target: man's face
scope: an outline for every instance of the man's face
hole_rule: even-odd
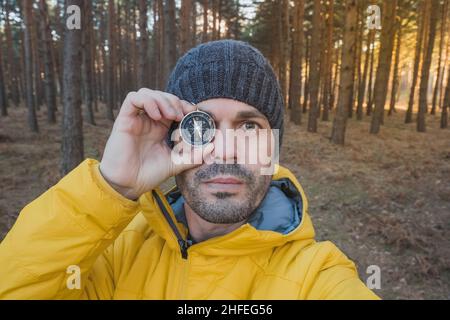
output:
[[[262,173],[267,165],[266,160],[261,161],[261,153],[270,158],[272,154],[271,148],[273,141],[270,132],[270,125],[266,117],[255,108],[247,104],[229,99],[209,99],[198,104],[198,109],[209,113],[213,118],[216,125],[216,134],[212,142],[214,149],[210,159],[200,166],[187,170],[176,176],[176,182],[187,204],[197,214],[203,219],[213,224],[231,224],[241,222],[247,219],[259,205],[268,190],[272,175]]]

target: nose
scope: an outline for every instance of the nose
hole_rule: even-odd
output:
[[[237,143],[235,135],[234,130],[229,127],[222,126],[222,127],[217,128],[215,134],[214,138],[212,142],[214,145],[214,161],[217,163],[233,163],[233,164],[237,163]]]

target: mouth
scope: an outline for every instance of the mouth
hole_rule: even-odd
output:
[[[215,191],[229,191],[227,192],[235,191],[239,191],[239,190],[244,184],[242,181],[236,178],[228,176],[221,176],[205,181],[204,183],[208,189]]]

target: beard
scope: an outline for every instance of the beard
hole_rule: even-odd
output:
[[[186,202],[194,212],[204,220],[216,224],[232,224],[244,221],[248,219],[261,202],[268,190],[272,176],[268,175],[261,175],[247,168],[239,164],[214,164],[201,166],[199,169],[194,169],[188,170],[176,176],[176,182]],[[244,190],[240,193],[222,192],[211,192],[212,197],[208,197],[200,191],[203,182],[212,179],[219,175],[230,175],[241,180],[244,186]],[[197,170],[193,175],[191,170]]]

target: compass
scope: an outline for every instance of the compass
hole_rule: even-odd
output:
[[[187,143],[194,146],[201,146],[211,142],[215,135],[215,124],[213,119],[210,114],[203,111],[197,109],[185,115],[182,120],[179,127],[180,129],[182,139]]]

